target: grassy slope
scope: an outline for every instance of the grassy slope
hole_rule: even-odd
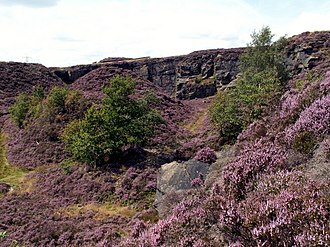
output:
[[[22,182],[24,178],[27,173],[28,172],[18,167],[10,165],[7,161],[6,157],[6,153],[4,141],[5,138],[3,134],[0,134],[0,182],[3,182],[8,184],[15,188],[16,187]]]

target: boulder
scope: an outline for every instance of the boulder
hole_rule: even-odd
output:
[[[159,173],[157,179],[157,190],[155,204],[160,217],[164,217],[171,209],[176,203],[182,199],[182,195],[187,191],[193,188],[192,181],[197,178],[203,180],[206,178],[209,168],[209,164],[204,163],[196,160],[189,160],[188,162],[180,163],[175,161],[164,165],[160,168]]]

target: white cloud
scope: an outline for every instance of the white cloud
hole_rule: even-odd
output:
[[[151,56],[155,57],[183,54],[202,49],[235,47],[245,45],[250,39],[249,34],[255,29],[259,29],[264,25],[275,26],[275,30],[283,34],[289,30],[289,25],[284,27],[276,26],[276,19],[271,23],[266,23],[270,20],[252,5],[241,0],[94,0],[61,0],[51,8],[27,8],[23,6],[0,7],[0,29],[2,33],[0,41],[0,60],[10,60],[23,61],[23,56],[30,56],[34,62],[39,62],[49,66],[62,66],[93,62],[109,56],[124,56],[128,57]],[[26,1],[37,3],[42,1]],[[297,28],[293,23],[292,29]],[[316,28],[318,21],[315,21]]]
[[[35,8],[39,8],[55,6],[58,2],[60,0],[0,0],[0,5],[4,5],[11,6],[19,5],[31,7]]]

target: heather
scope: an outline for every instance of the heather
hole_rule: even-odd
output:
[[[4,122],[4,130],[8,137],[6,142],[7,156],[9,163],[30,169],[42,165],[55,163],[59,163],[68,156],[64,148],[64,144],[60,141],[60,136],[66,124],[75,119],[81,118],[86,110],[88,105],[87,101],[78,91],[70,90],[64,87],[54,87],[45,98],[42,91],[37,86],[30,95],[24,95],[27,105],[27,113],[21,121],[17,123],[14,112],[11,113],[11,118]],[[17,96],[17,101],[13,105],[14,108],[20,105],[20,101],[21,96]]]
[[[123,236],[130,232],[129,226],[139,218],[153,220],[151,217],[152,211],[147,211],[151,206],[152,202],[146,203],[148,198],[152,201],[155,188],[155,170],[151,168],[144,169],[132,168],[115,172],[111,171],[88,171],[88,167],[73,165],[69,172],[59,167],[47,167],[41,168],[26,178],[25,185],[29,180],[31,185],[29,189],[25,187],[18,189],[12,194],[7,196],[0,201],[1,207],[0,231],[6,231],[7,237],[2,240],[1,245],[10,245],[14,240],[18,240],[20,244],[28,246],[45,246],[59,245],[63,246],[90,245],[104,246],[105,244],[114,245]],[[137,219],[132,217],[136,215]]]

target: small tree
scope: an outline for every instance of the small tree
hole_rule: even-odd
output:
[[[211,110],[211,115],[214,123],[219,129],[221,135],[227,143],[236,139],[239,133],[247,126],[262,115],[266,110],[273,105],[275,100],[279,98],[285,81],[287,80],[287,76],[283,62],[283,50],[287,40],[283,37],[274,43],[272,40],[274,35],[270,31],[269,27],[263,27],[259,33],[254,32],[251,36],[253,40],[248,45],[245,52],[240,57],[240,69],[241,77],[235,82],[235,87],[219,92],[214,105]]]
[[[23,94],[18,95],[15,102],[9,109],[9,110],[11,117],[15,123],[16,124],[20,127],[18,128],[22,128],[25,120],[29,111],[30,99],[28,95],[23,93]]]
[[[149,137],[153,135],[156,125],[162,122],[161,116],[149,107],[149,102],[145,98],[137,99],[130,96],[134,93],[135,87],[135,82],[130,78],[118,77],[112,79],[109,85],[104,88],[105,96],[100,106],[94,105],[87,111],[85,118],[79,121],[75,121],[67,126],[63,134],[63,139],[67,148],[70,152],[75,160],[91,164],[102,165],[111,155],[120,153],[124,149],[132,146],[145,144]]]

